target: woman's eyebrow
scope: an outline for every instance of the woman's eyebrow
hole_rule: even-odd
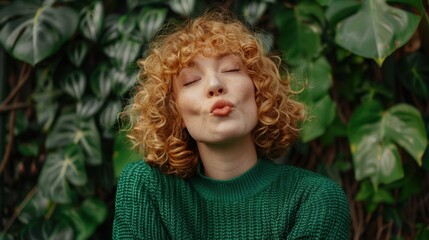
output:
[[[216,58],[217,62],[218,61],[222,60],[226,58],[230,58],[234,59],[238,58],[237,56],[231,53],[225,53],[218,55]]]

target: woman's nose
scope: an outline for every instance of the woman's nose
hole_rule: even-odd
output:
[[[221,95],[226,93],[226,88],[223,82],[218,77],[214,76],[213,76],[211,77],[210,77],[209,81],[208,96],[211,97]]]

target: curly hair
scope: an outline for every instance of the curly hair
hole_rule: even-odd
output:
[[[190,20],[180,26],[176,27],[172,32],[159,34],[152,42],[145,58],[138,60],[139,72],[139,83],[135,90],[134,96],[124,112],[128,117],[128,121],[130,125],[128,136],[134,147],[145,156],[145,160],[148,164],[158,167],[164,174],[173,174],[183,178],[191,177],[195,172],[198,164],[199,156],[195,141],[183,126],[183,122],[174,100],[173,85],[172,81],[182,68],[187,66],[198,53],[206,56],[215,56],[228,53],[233,54],[241,58],[255,87],[255,98],[258,109],[258,123],[251,133],[257,149],[258,155],[273,159],[281,156],[292,142],[296,140],[299,134],[299,124],[304,120],[305,114],[303,105],[292,98],[295,93],[291,90],[289,76],[282,78],[280,74],[281,61],[279,56],[269,56],[265,53],[262,45],[254,33],[249,30],[244,24],[224,12],[207,12],[201,16]]]

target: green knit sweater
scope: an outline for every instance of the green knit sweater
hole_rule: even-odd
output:
[[[192,178],[187,180],[178,178],[174,176],[161,174],[157,169],[148,165],[142,161],[130,164],[123,170],[117,187],[114,225],[113,230],[113,239],[272,239],[349,239],[350,227],[349,207],[347,199],[342,189],[335,183],[327,178],[306,170],[287,165],[278,165],[266,160],[259,160],[253,168],[236,178],[224,181],[210,179],[199,173]]]

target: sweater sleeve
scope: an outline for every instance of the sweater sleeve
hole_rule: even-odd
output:
[[[316,180],[319,184],[307,190],[307,194],[303,199],[296,216],[296,221],[287,239],[316,239],[343,240],[350,239],[350,211],[347,198],[343,190],[335,183],[329,179],[325,178],[320,178]]]
[[[115,205],[115,213],[113,227],[113,239],[167,239],[167,235],[159,216],[157,207],[151,196],[156,189],[156,179],[149,166],[143,162],[135,162],[127,165],[122,172],[118,182]]]

